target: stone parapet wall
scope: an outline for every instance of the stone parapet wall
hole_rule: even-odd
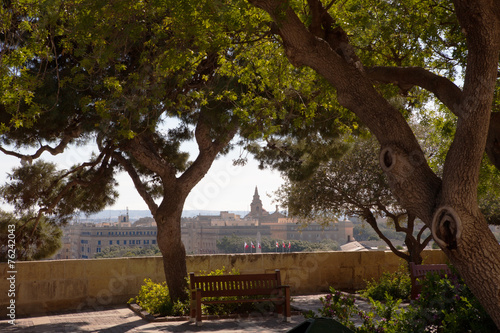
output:
[[[16,273],[11,274],[6,263],[0,263],[0,269],[3,277],[0,281],[0,305],[2,318],[6,318],[7,308],[14,299],[16,316],[30,316],[65,310],[77,311],[90,308],[97,309],[105,305],[124,304],[132,297],[136,296],[145,278],[150,278],[156,282],[164,281],[162,257],[134,257],[128,258],[36,261],[16,263]],[[198,272],[215,270],[224,267],[229,271],[234,268],[243,274],[270,272],[280,268],[284,284],[290,285],[292,294],[307,294],[327,291],[330,285],[337,289],[356,290],[363,288],[366,281],[380,277],[382,273],[395,271],[403,262],[390,251],[366,251],[362,252],[338,252],[239,254],[221,255],[205,255],[187,256],[188,271]],[[424,262],[431,264],[448,262],[446,257],[441,250],[424,251]],[[11,287],[11,275],[15,278],[15,296],[11,297],[8,292]]]

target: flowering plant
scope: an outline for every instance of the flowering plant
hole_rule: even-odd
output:
[[[355,298],[352,296],[341,292],[336,290],[332,287],[330,287],[330,294],[320,298],[323,308],[319,309],[320,315],[324,317],[334,317],[341,323],[349,328],[354,329],[354,325],[350,318],[354,315],[358,314],[359,310],[355,304]]]

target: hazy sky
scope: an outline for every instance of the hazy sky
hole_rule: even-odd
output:
[[[193,190],[187,199],[184,210],[228,210],[232,211],[239,210],[250,210],[250,203],[253,197],[255,186],[257,186],[264,208],[271,212],[275,212],[275,206],[273,194],[283,182],[279,173],[268,170],[259,170],[257,162],[249,155],[248,162],[245,166],[233,166],[232,160],[239,156],[239,147],[226,156],[220,157],[213,164],[209,172]],[[107,209],[125,210],[128,206],[129,210],[139,210],[148,209],[146,205],[135,189],[132,182],[126,173],[117,176],[119,184],[118,191],[120,195],[115,204]],[[73,147],[55,158],[49,154],[43,155],[44,159],[54,162],[61,168],[68,168],[91,155],[93,149],[87,145],[83,147]],[[11,171],[12,167],[20,166],[19,159],[2,154],[0,166],[0,183],[5,184],[7,173]],[[3,209],[9,209],[4,204]]]

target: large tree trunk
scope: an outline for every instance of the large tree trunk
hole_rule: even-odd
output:
[[[334,20],[324,9],[320,0],[308,0],[312,21],[309,28],[304,25],[289,4],[280,0],[248,0],[253,4],[267,11],[276,24],[276,28],[283,41],[286,55],[294,66],[309,66],[325,78],[336,90],[339,103],[356,114],[377,138],[381,145],[380,164],[388,177],[391,188],[401,205],[411,214],[416,216],[433,229],[433,236],[500,329],[500,248],[479,210],[477,202],[477,187],[479,175],[479,168],[485,148],[494,89],[497,77],[500,43],[500,6],[498,1],[482,0],[471,1],[461,0],[454,1],[457,16],[467,38],[468,58],[463,90],[457,87],[454,83],[422,68],[409,68],[385,67],[370,69],[364,68],[356,57],[345,33],[334,25]],[[438,178],[430,168],[420,146],[403,116],[374,89],[372,80],[390,83],[417,85],[434,93],[458,118],[455,137],[446,159],[442,179]]]
[[[185,277],[187,276],[186,255],[185,248],[181,240],[181,217],[184,200],[178,200],[164,201],[164,204],[160,205],[154,216],[157,226],[157,242],[163,258],[163,265],[167,284],[172,300],[186,300],[188,296],[186,292],[187,284]]]

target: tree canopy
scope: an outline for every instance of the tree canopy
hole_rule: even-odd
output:
[[[248,0],[252,4],[266,12],[274,23],[287,57],[294,66],[312,68],[330,84],[340,105],[354,113],[378,140],[380,147],[379,162],[388,179],[391,190],[402,207],[422,220],[431,230],[435,239],[500,328],[500,298],[495,289],[500,283],[498,243],[489,229],[478,205],[479,172],[485,151],[498,168],[499,139],[498,124],[498,76],[500,41],[500,4],[495,1],[388,1],[332,1],[310,0],[306,2],[273,0]],[[412,106],[420,100],[412,98],[415,92],[423,91],[435,97],[436,102],[455,116],[453,140],[447,150],[441,175],[433,171],[398,102],[402,100],[387,91],[397,91],[404,100]]]
[[[250,140],[261,138],[279,129],[276,118],[292,124],[306,123],[317,108],[329,108],[326,96],[330,93],[316,84],[318,76],[308,68],[294,69],[282,55],[283,51],[262,12],[245,2],[191,1],[158,0],[145,2],[128,0],[115,2],[85,0],[81,1],[7,1],[2,4],[0,34],[0,82],[2,89],[0,95],[1,151],[20,158],[25,164],[23,173],[28,173],[34,160],[48,153],[59,154],[71,144],[94,142],[97,148],[96,158],[60,173],[78,180],[82,174],[89,175],[85,181],[103,186],[113,186],[113,174],[123,170],[130,176],[138,192],[148,206],[158,225],[158,243],[164,258],[166,279],[174,299],[184,298],[186,268],[184,247],[180,235],[180,219],[185,199],[191,190],[204,176],[215,158],[229,149],[233,138],[239,132],[242,138]],[[181,142],[195,141],[200,152],[195,157],[181,150]],[[11,200],[22,200],[19,194]]]

